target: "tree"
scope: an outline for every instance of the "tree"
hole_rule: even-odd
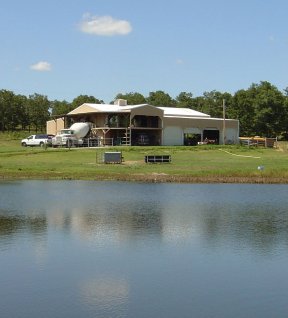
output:
[[[147,98],[147,102],[151,105],[156,106],[171,107],[175,107],[176,105],[176,101],[171,98],[170,95],[164,92],[165,91],[158,91],[149,93],[149,97]]]
[[[28,123],[28,118],[26,115],[26,106],[28,102],[27,103],[28,100],[26,96],[22,95],[15,95],[14,98],[14,109],[15,111],[13,115],[12,125],[13,129],[15,129],[20,126],[22,130],[23,129],[24,129]]]
[[[146,104],[147,102],[145,98],[142,94],[135,92],[131,92],[126,94],[121,94],[121,93],[117,95],[115,99],[122,99],[127,100],[127,104],[129,105],[133,105]]]
[[[288,139],[288,115],[286,115],[284,119],[283,117],[284,123],[284,128],[282,133],[281,136],[278,137],[283,138],[286,140]],[[286,94],[284,98],[284,101],[285,113],[288,114],[288,88],[285,90],[287,90]]]
[[[64,100],[65,101],[60,101],[54,100],[51,104],[52,110],[51,115],[56,116],[65,115],[71,111],[73,110],[72,105],[73,104],[71,104]]]
[[[241,90],[235,93],[233,100],[233,117],[239,119],[240,125],[240,130],[242,135],[250,136],[257,135],[268,137],[274,137],[283,134],[287,129],[287,120],[288,110],[284,95],[274,86],[267,82],[260,82],[260,84],[253,83],[247,90]]]
[[[74,109],[81,105],[85,103],[92,103],[99,104],[103,103],[103,101],[98,99],[93,96],[83,95],[79,95],[78,97],[74,98],[71,104],[72,108],[73,109]]]
[[[29,119],[29,123],[33,125],[37,133],[38,129],[43,130],[46,125],[46,123],[50,116],[49,112],[50,104],[49,100],[48,100],[47,96],[42,95],[38,94],[34,94],[29,96],[28,109]]]
[[[22,124],[25,118],[25,103],[27,99],[23,96],[19,95],[15,95],[12,91],[6,90],[0,90],[0,113],[1,117],[0,122],[0,130],[4,131],[5,130],[17,130],[18,126]]]
[[[1,90],[0,93],[0,127],[2,131],[5,131],[8,127],[10,123],[11,115],[13,111],[13,103],[14,93],[11,91],[5,90]]]
[[[287,109],[285,106],[285,98],[281,92],[277,88],[266,81],[264,83],[263,81],[258,84],[252,84],[249,91],[253,99],[253,105],[255,109],[255,119],[254,128],[257,134],[262,135],[268,137],[274,137],[280,134],[286,129],[285,125],[287,116]]]
[[[214,90],[210,92],[204,92],[203,95],[203,107],[202,111],[207,114],[208,114],[212,117],[218,118],[219,117],[223,117],[223,100],[225,100],[226,109],[227,109],[226,117],[228,118],[229,116],[229,109],[232,101],[232,97],[231,94],[227,93],[222,93],[218,91]]]
[[[191,106],[192,107],[188,107],[190,108],[197,111],[202,112],[204,113],[207,109],[206,104],[206,102],[203,96],[199,96],[194,98],[193,98]]]
[[[254,125],[255,121],[255,109],[253,103],[253,99],[249,91],[243,90],[238,90],[234,95],[231,109],[232,115],[231,117],[239,120],[240,128],[240,135],[245,136],[251,136],[256,134]]]
[[[176,97],[176,99],[177,105],[175,106],[182,108],[189,108],[193,109],[194,102],[192,93],[182,92]]]

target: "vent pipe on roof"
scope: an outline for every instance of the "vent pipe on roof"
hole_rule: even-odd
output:
[[[121,99],[117,99],[114,101],[114,105],[123,106],[127,106],[127,100]]]

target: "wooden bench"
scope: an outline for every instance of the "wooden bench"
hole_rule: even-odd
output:
[[[171,155],[146,155],[145,158],[145,163],[170,163],[171,161]]]

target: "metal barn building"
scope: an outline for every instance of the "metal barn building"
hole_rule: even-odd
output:
[[[108,104],[95,104],[85,103],[70,112],[63,118],[47,122],[47,133],[51,134],[55,134],[64,128],[68,128],[74,122],[91,122],[91,130],[90,137],[101,139],[103,145],[163,145],[167,146],[180,145],[193,145],[208,142],[219,144],[227,143],[231,144],[238,143],[239,137],[239,124],[238,120],[219,118],[212,118],[208,115],[188,108],[158,107],[146,104],[136,105],[127,105],[126,100],[119,99],[115,101],[114,105]]]

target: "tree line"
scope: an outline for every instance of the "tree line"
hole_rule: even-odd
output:
[[[163,106],[185,108],[193,109],[208,114],[212,117],[219,118],[223,118],[223,100],[225,100],[225,118],[239,119],[241,136],[256,136],[275,137],[286,140],[288,139],[288,88],[284,89],[282,93],[278,88],[265,80],[257,84],[253,83],[248,89],[243,89],[239,90],[234,94],[220,92],[215,90],[208,92],[204,92],[202,96],[194,97],[192,93],[188,92],[181,92],[176,98],[172,98],[169,94],[161,90],[149,93],[148,98],[137,92],[116,95],[115,99],[127,99],[128,105],[143,104],[150,104],[156,106]],[[54,100],[50,101],[45,95],[35,94],[29,96],[17,95],[10,91],[4,89],[0,91],[0,131],[31,130],[44,131],[46,127],[46,121],[57,116],[64,115],[84,103],[104,103],[104,101],[93,96],[83,95],[74,98],[72,102]]]

